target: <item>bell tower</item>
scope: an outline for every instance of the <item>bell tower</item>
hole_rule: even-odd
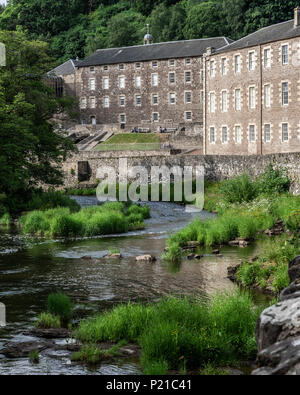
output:
[[[150,35],[150,31],[149,29],[150,25],[148,23],[147,26],[147,33],[144,37],[144,45],[149,45],[153,43],[153,38],[151,34]]]

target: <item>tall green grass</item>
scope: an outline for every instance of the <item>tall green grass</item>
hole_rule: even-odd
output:
[[[144,219],[150,216],[149,208],[142,206],[130,206],[129,208],[123,203],[114,202],[98,206],[84,208],[78,212],[72,213],[69,208],[59,208],[43,211],[34,211],[25,215],[20,218],[20,223],[23,233],[51,237],[67,237],[90,236],[117,233],[123,233],[133,229],[139,229],[144,227]]]
[[[11,222],[11,218],[9,214],[10,213],[6,213],[1,217],[0,218],[0,227],[3,227],[8,228],[10,226]]]
[[[264,240],[263,250],[258,260],[254,262],[243,262],[237,272],[237,278],[242,285],[247,286],[256,286],[263,289],[267,288],[271,291],[278,293],[288,286],[290,282],[288,274],[288,265],[291,260],[300,253],[300,247],[298,239],[290,240],[285,236],[272,240]]]
[[[75,334],[76,338],[85,343],[94,344],[98,342],[125,340],[138,343],[142,349],[142,362],[145,372],[151,374],[164,374],[169,369],[183,370],[187,368],[199,367],[209,363],[220,364],[235,361],[239,358],[253,358],[256,353],[256,346],[254,336],[255,325],[261,310],[254,306],[250,295],[240,291],[236,293],[218,295],[210,301],[206,303],[186,298],[176,298],[172,297],[162,300],[156,304],[131,304],[117,306],[111,311],[90,319],[83,321]]]

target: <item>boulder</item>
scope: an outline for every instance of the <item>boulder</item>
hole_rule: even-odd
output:
[[[45,329],[35,328],[29,332],[30,335],[35,336],[40,338],[53,339],[58,339],[69,338],[71,335],[71,331],[67,329],[61,328],[55,328]]]
[[[146,255],[138,256],[135,258],[137,262],[155,262],[156,260],[157,259],[153,256],[149,254],[150,255]]]
[[[212,252],[212,254],[217,255],[221,254],[219,253],[221,252],[217,249],[214,249]]]
[[[90,256],[84,256],[80,259],[86,260],[90,260],[93,258]]]
[[[110,259],[121,259],[122,257],[123,256],[119,253],[112,253],[114,254],[109,254],[105,256],[105,258]]]
[[[298,256],[290,262],[289,267],[289,271],[288,271],[291,282],[293,282],[298,279],[300,279],[300,255]]]

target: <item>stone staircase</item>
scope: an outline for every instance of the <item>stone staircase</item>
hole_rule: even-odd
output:
[[[112,132],[97,132],[99,133],[95,134],[89,136],[80,142],[77,146],[78,150],[81,151],[90,151],[94,149],[98,144],[107,140],[115,134]]]

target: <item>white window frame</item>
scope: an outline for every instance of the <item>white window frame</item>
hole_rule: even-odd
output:
[[[216,109],[216,96],[215,92],[210,92],[209,95],[209,105],[210,113],[215,113]],[[212,99],[213,97],[213,101]]]
[[[222,125],[221,130],[221,134],[222,144],[227,144],[229,140],[229,130],[227,125]],[[226,134],[223,133],[226,131]],[[224,138],[226,135],[226,139]]]
[[[141,76],[136,76],[135,79],[135,86],[136,88],[140,88],[141,86]]]
[[[289,126],[288,122],[284,122],[281,124],[282,134],[282,142],[285,143],[289,141]],[[287,126],[287,129],[285,130],[284,131],[284,126]],[[284,137],[287,136],[287,138]]]
[[[255,143],[256,141],[256,125],[254,124],[250,124],[249,127],[249,142],[251,143]],[[252,131],[254,134],[254,139],[252,139],[253,136]]]
[[[250,51],[249,54],[249,71],[254,71],[255,69],[255,51]]]
[[[282,96],[282,106],[285,107],[289,105],[289,83],[288,81],[284,81],[281,86]],[[284,88],[286,85],[287,89],[285,92]]]
[[[169,104],[171,105],[175,105],[176,103],[176,94],[174,92],[170,92],[169,95]]]
[[[159,113],[157,112],[153,112],[152,115],[152,122],[159,122]],[[157,115],[157,119],[155,119],[155,115]]]
[[[109,88],[109,77],[103,77],[103,88],[104,90],[108,90]]]
[[[271,48],[264,48],[264,68],[269,69],[267,68],[271,68]],[[269,54],[269,56],[266,55]]]
[[[95,109],[96,107],[96,98],[94,97],[90,97],[89,100],[89,106],[91,109]],[[93,102],[93,106],[92,104]]]
[[[264,142],[266,143],[270,143],[271,141],[271,124],[267,123],[265,124],[264,125]],[[269,130],[268,131],[268,135],[267,133],[267,126]],[[268,139],[267,137],[268,136]]]
[[[222,58],[221,61],[221,72],[222,76],[226,76],[227,74],[227,58]]]
[[[228,110],[228,94],[227,90],[222,90],[221,95],[221,108],[222,112],[227,112]]]
[[[216,142],[216,131],[215,126],[210,126],[209,131],[209,143],[211,144],[215,144]],[[213,139],[212,137],[213,135]]]
[[[241,144],[242,140],[242,129],[241,125],[235,125],[234,132],[235,130],[235,143],[237,144]],[[239,130],[239,134],[238,132]]]
[[[288,65],[289,63],[289,44],[282,44],[281,48],[282,58],[282,65]],[[284,48],[287,48],[287,52],[285,55],[284,51]]]
[[[142,96],[140,94],[136,94],[138,95],[135,95],[135,105],[136,107],[140,107],[142,104]],[[138,102],[139,100],[139,104]]]
[[[192,92],[190,91],[185,91],[185,104],[191,104],[192,102]],[[189,102],[187,99],[187,95],[189,95]]]
[[[240,111],[241,109],[241,90],[240,88],[236,88],[235,91],[235,109],[236,111]],[[239,92],[239,95],[237,95],[237,92]]]
[[[81,97],[80,100],[80,109],[86,109],[87,107],[87,98],[85,97]]]
[[[104,108],[108,108],[110,107],[110,103],[109,96],[105,96],[103,99],[103,106]]]
[[[215,77],[215,60],[211,60],[210,63],[210,77],[213,78]]]
[[[151,98],[152,105],[158,105],[159,103],[159,95],[157,93],[153,93],[152,96],[152,100]],[[155,97],[157,100],[157,101],[155,104],[154,99]]]
[[[121,107],[125,107],[125,95],[120,95],[119,98],[119,106]],[[123,105],[122,103],[123,100]]]
[[[265,108],[270,108],[271,106],[271,85],[269,84],[265,84],[264,87],[264,102]]]
[[[175,84],[176,82],[176,77],[175,72],[169,72],[169,84]],[[171,80],[171,76],[172,76],[174,80],[172,82]]]
[[[90,92],[91,91],[95,91],[96,89],[96,79],[94,78],[90,78],[89,83]],[[93,81],[93,85],[92,83]]]
[[[192,122],[192,118],[193,116],[192,111],[185,111],[185,121],[188,122]],[[186,115],[190,114],[190,115],[189,119],[188,116]]]
[[[119,120],[120,124],[126,124],[126,114],[119,114]],[[124,120],[122,122],[122,118],[123,116]]]
[[[185,83],[187,84],[191,84],[192,78],[192,72],[190,71],[185,71]],[[189,76],[188,78],[186,77]]]
[[[126,87],[126,80],[125,76],[119,76],[119,89],[125,89]]]
[[[249,89],[249,109],[254,110],[256,107],[256,87],[254,86],[250,86]],[[253,92],[253,96],[252,94]]]
[[[151,85],[154,86],[158,86],[158,74],[156,73],[152,73],[151,76]]]
[[[240,54],[236,54],[234,57],[234,68],[235,74],[237,74],[241,72],[241,56]]]

